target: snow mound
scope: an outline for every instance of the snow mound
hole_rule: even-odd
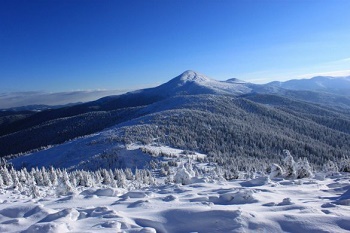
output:
[[[42,222],[50,222],[63,218],[65,218],[69,220],[75,221],[77,220],[79,216],[79,212],[73,208],[68,208],[57,212],[57,213],[47,215],[44,219],[40,220],[39,223]]]
[[[152,194],[151,192],[135,191],[131,191],[129,192],[128,192],[121,196],[121,197],[125,199],[126,198],[145,198],[151,196]]]
[[[266,185],[270,183],[271,183],[271,181],[269,177],[267,176],[264,177],[260,177],[247,181],[239,183],[244,187],[248,187],[261,186]]]
[[[341,195],[337,200],[336,203],[337,204],[343,205],[350,206],[350,187],[346,192]]]
[[[220,204],[224,205],[231,204],[244,204],[258,202],[258,201],[254,196],[254,192],[255,191],[247,189],[249,190],[241,190],[237,192],[231,192],[225,193],[220,195],[219,198],[218,202],[214,204]]]
[[[66,223],[58,223],[51,222],[47,223],[38,223],[31,226],[26,230],[25,230],[20,233],[36,233],[40,232],[51,233],[56,233],[69,232],[69,230]]]
[[[121,229],[121,223],[116,221],[109,221],[105,222],[101,224],[99,225],[104,228],[108,228]]]
[[[87,196],[92,196],[94,195],[98,197],[105,196],[110,197],[114,197],[119,196],[122,192],[122,191],[118,189],[106,188],[104,189],[90,189],[84,190],[84,191],[80,193],[80,195]]]

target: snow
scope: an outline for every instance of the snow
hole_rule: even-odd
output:
[[[156,144],[140,145],[136,143],[125,145],[119,144],[112,140],[119,130],[110,129],[100,133],[79,139],[26,156],[17,158],[10,161],[16,166],[36,164],[42,166],[56,165],[73,170],[85,167],[89,164],[96,165],[98,156],[106,154],[110,157],[116,153],[118,161],[123,161],[125,166],[141,168],[146,162],[156,158],[161,162],[176,162],[178,167],[169,167],[171,174],[167,177],[157,177],[157,182],[151,186],[126,185],[118,188],[102,185],[94,187],[77,187],[68,192],[66,185],[61,192],[62,181],[55,187],[34,186],[37,193],[35,199],[13,187],[0,188],[0,232],[158,232],[162,233],[187,232],[350,232],[350,174],[337,172],[312,174],[307,172],[308,166],[306,159],[295,162],[288,151],[284,152],[287,158],[284,162],[286,172],[277,164],[272,164],[270,175],[259,173],[253,174],[251,179],[224,180],[214,164],[196,161],[196,157],[205,159],[206,155],[195,152],[189,152]],[[208,172],[199,175],[198,171],[202,168]],[[85,159],[86,164],[79,163]],[[55,155],[55,160],[49,157]]]
[[[170,157],[176,157],[183,156],[191,158],[204,158],[206,155],[196,152],[191,155],[181,155],[182,150],[160,145],[142,145],[134,143],[133,144],[123,145],[119,142],[113,141],[113,137],[118,133],[118,129],[111,128],[99,133],[80,138],[58,145],[48,148],[48,149],[33,153],[10,160],[11,163],[17,168],[24,166],[29,169],[32,167],[51,167],[49,166],[64,168],[68,170],[78,169],[93,170],[100,168],[106,168],[112,160],[114,164],[121,165],[117,168],[129,168],[133,169],[138,168],[142,168],[155,157],[162,154],[167,155]],[[152,155],[142,152],[143,148],[152,153]],[[108,160],[104,158],[108,156]]]
[[[152,92],[161,94],[163,93],[167,93],[171,95],[182,94],[227,94],[238,95],[250,93],[252,90],[247,83],[237,80],[217,81],[197,72],[190,70],[188,70],[166,83],[152,89]]]
[[[138,190],[129,190],[117,188],[86,189],[66,196],[50,196],[32,199],[11,189],[0,189],[0,232],[166,232],[170,233],[175,232],[346,232],[350,231],[350,215],[349,174],[342,173],[335,177],[327,177],[323,180],[308,178],[297,180],[271,179],[262,176],[251,180],[234,180],[229,182],[193,183],[187,185],[175,184],[159,185]]]

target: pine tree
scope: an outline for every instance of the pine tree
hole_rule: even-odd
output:
[[[117,186],[121,188],[126,188],[127,186],[126,180],[126,176],[124,172],[123,171],[118,169],[117,172]]]
[[[282,176],[284,172],[282,168],[277,164],[273,163],[275,164],[272,164],[270,168],[270,172],[269,176],[271,179]]]
[[[102,178],[103,176],[102,184],[106,185],[110,185],[111,181],[111,178],[108,171],[106,169],[102,169],[101,172]]]
[[[77,187],[77,183],[76,174],[75,176],[76,172],[74,172],[72,173],[67,174],[69,175],[69,179],[70,183],[73,188]]]
[[[30,194],[33,198],[37,198],[41,196],[38,188],[35,181],[34,177],[33,176],[30,180],[29,190]]]
[[[102,178],[101,172],[102,171],[98,170],[94,172],[94,176],[95,184],[99,186],[103,181],[103,176]]]
[[[60,177],[58,181],[58,185],[56,190],[58,195],[66,195],[74,191],[74,190],[69,180],[69,178],[68,174],[66,170],[65,169],[62,173],[62,177]]]
[[[304,157],[303,159],[301,158],[299,158],[297,163],[296,166],[296,178],[300,179],[301,178],[312,177],[313,175],[311,167],[309,164],[308,160]]]
[[[12,179],[10,174],[7,168],[8,167],[2,167],[0,171],[1,177],[2,175],[3,183],[6,186],[10,186],[12,183]]]
[[[90,172],[84,172],[86,171],[82,172],[84,184],[85,187],[94,187],[95,185],[94,179],[93,178]]]
[[[28,177],[26,168],[22,168],[19,173],[19,174],[18,178],[21,183],[24,184],[29,184],[29,181],[27,177]]]
[[[110,186],[114,188],[118,186],[117,185],[115,178],[114,180],[114,175],[112,170],[110,168],[108,172],[111,179]]]
[[[49,173],[46,171],[45,167],[42,167],[41,172],[43,180],[43,185],[47,187],[50,187],[52,184],[49,177]]]
[[[51,165],[49,172],[49,177],[50,181],[53,186],[57,186],[58,183],[57,172]]]
[[[339,163],[339,171],[344,172],[350,172],[350,159],[348,158],[342,158]]]
[[[338,168],[337,164],[330,160],[328,160],[323,166],[322,170],[327,173],[333,175],[331,174],[337,173],[339,172],[339,168]]]
[[[4,184],[3,179],[1,173],[0,175],[0,188],[4,186]]]
[[[134,176],[131,169],[130,168],[126,168],[124,171],[126,179],[129,180],[134,180]]]
[[[285,166],[285,176],[288,178],[294,178],[296,177],[296,173],[295,162],[292,156],[289,151],[290,150],[283,150],[285,157],[283,161]]]
[[[44,185],[43,178],[41,171],[37,168],[33,168],[35,169],[32,169],[31,173],[34,178],[36,183],[38,186],[42,186]]]
[[[23,187],[19,180],[17,176],[16,175],[13,179],[13,187],[15,190],[22,191],[23,189]]]

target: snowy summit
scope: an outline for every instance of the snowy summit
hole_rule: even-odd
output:
[[[179,81],[184,83],[189,82],[204,83],[212,81],[211,79],[204,75],[197,72],[190,70],[184,71],[181,75],[174,79],[178,79],[181,80]]]

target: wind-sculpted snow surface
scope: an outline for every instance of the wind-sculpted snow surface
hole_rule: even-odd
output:
[[[237,180],[229,182],[198,182],[187,185],[171,184],[155,186],[139,190],[130,191],[120,188],[82,188],[67,196],[59,196],[49,195],[44,198],[31,199],[15,190],[5,189],[0,189],[0,232],[138,232],[180,233],[191,232],[346,232],[350,231],[350,214],[349,175],[345,173],[319,180],[306,178],[297,180],[272,179],[265,177],[259,177],[252,180]]]

